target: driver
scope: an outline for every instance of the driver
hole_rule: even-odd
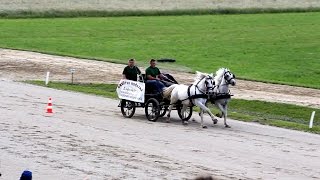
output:
[[[146,70],[146,74],[147,82],[148,84],[152,84],[156,89],[158,92],[162,92],[165,87],[165,85],[160,81],[160,77],[161,75],[160,71],[156,66],[156,61],[153,59],[151,59],[150,62],[150,68],[149,66]]]

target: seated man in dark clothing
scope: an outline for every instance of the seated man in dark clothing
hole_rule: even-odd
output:
[[[128,66],[125,67],[122,74],[123,74],[123,79],[129,79],[127,80],[137,81],[137,76],[141,74],[141,72],[138,67],[135,66],[135,61],[134,59],[130,59],[128,62]]]
[[[158,92],[162,92],[165,87],[165,86],[160,80],[160,74],[161,76],[160,70],[156,67],[156,63],[154,59],[151,59],[150,62],[150,68],[149,66],[146,70],[146,75],[147,81],[146,83],[151,85],[155,87]]]

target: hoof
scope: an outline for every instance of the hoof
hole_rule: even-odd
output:
[[[213,124],[217,124],[218,120],[216,119],[214,119],[213,122]]]
[[[207,129],[207,126],[202,126],[203,129]]]
[[[227,125],[225,125],[225,128],[231,128],[231,126]]]
[[[183,126],[184,125],[188,125],[188,121],[182,121]]]

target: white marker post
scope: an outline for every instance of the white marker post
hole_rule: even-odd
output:
[[[71,74],[72,78],[71,76],[71,82],[73,85],[74,77],[75,69],[73,68],[70,69]]]
[[[311,115],[310,121],[309,124],[309,128],[312,128],[313,126],[313,122],[315,114],[315,111],[313,111]]]
[[[49,78],[50,72],[48,71],[46,76],[45,85],[47,86],[49,82]]]

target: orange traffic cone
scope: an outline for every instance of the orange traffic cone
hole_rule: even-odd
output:
[[[51,113],[53,113],[52,104],[52,100],[50,96],[49,99],[47,107],[47,113],[53,114]]]

